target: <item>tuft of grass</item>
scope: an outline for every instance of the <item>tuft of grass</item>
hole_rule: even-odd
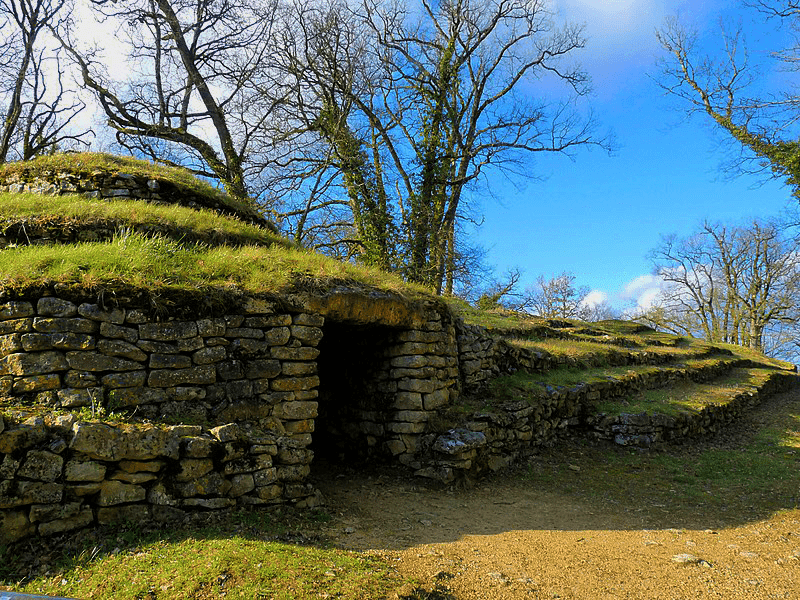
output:
[[[149,225],[192,230],[202,234],[220,233],[240,239],[243,243],[278,244],[293,248],[292,243],[264,229],[218,213],[209,209],[194,209],[174,204],[158,205],[138,200],[122,200],[106,201],[86,198],[75,195],[66,195],[57,197],[29,194],[0,193],[0,225],[13,223],[25,219],[40,222],[55,220],[63,222],[64,226],[72,224],[89,224],[106,221],[113,221],[124,226]]]

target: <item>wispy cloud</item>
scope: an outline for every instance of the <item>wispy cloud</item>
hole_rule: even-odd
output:
[[[621,298],[627,301],[635,303],[635,311],[641,311],[649,309],[654,303],[664,286],[664,282],[658,275],[647,274],[636,277],[625,285],[621,294]]]

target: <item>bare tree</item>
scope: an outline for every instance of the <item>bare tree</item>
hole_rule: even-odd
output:
[[[525,305],[530,312],[545,318],[574,318],[586,320],[590,316],[590,311],[583,301],[590,291],[587,286],[575,287],[575,274],[563,272],[548,280],[542,274],[538,277],[535,285],[526,289],[525,300]]]
[[[658,39],[669,57],[663,64],[661,84],[665,91],[682,99],[690,111],[704,113],[746,151],[732,164],[734,170],[770,172],[777,177],[784,177],[794,189],[794,195],[800,198],[800,137],[797,130],[799,98],[792,89],[780,90],[777,94],[756,96],[749,95],[754,83],[761,80],[758,71],[751,63],[741,30],[722,31],[723,46],[718,57],[704,56],[697,52],[697,33],[686,29],[675,19],[670,19],[658,33]],[[771,16],[778,17],[796,31],[800,31],[800,8],[796,2],[782,2],[778,0],[756,0],[747,4]],[[785,63],[789,69],[796,69],[800,58],[799,45],[775,53],[775,57]]]
[[[530,174],[527,161],[536,152],[567,152],[581,145],[606,143],[593,137],[593,120],[576,116],[569,101],[587,92],[586,75],[567,65],[565,60],[584,46],[581,28],[555,29],[544,3],[538,0],[450,0],[446,2],[422,2],[419,11],[402,2],[367,0],[357,8],[343,1],[332,0],[324,5],[295,4],[279,50],[284,60],[282,81],[293,80],[292,102],[284,104],[288,136],[303,150],[320,140],[329,150],[327,164],[317,159],[324,153],[314,153],[313,169],[298,151],[285,161],[316,177],[316,168],[331,168],[338,172],[365,261],[401,270],[409,279],[430,285],[438,291],[452,292],[456,270],[458,221],[465,217],[466,192],[490,169],[502,169]],[[540,77],[565,84],[565,101],[555,102],[537,96],[535,84]]]
[[[61,25],[68,17],[72,6],[65,0],[0,0],[0,41],[3,51],[0,61],[0,99],[3,109],[3,120],[0,124],[0,164],[14,158],[26,160],[68,142],[81,142],[90,132],[77,132],[70,128],[70,121],[85,108],[83,102],[64,88],[64,75],[58,50],[53,48],[50,30]]]
[[[123,146],[164,162],[177,150],[185,167],[193,167],[195,172],[219,180],[232,197],[248,199],[248,175],[253,175],[259,168],[257,157],[263,148],[264,123],[270,118],[272,108],[254,88],[252,78],[269,48],[271,20],[263,18],[269,10],[255,10],[253,3],[237,0],[130,0],[121,3],[110,0],[93,0],[94,7],[106,21],[118,25],[120,37],[124,36],[129,50],[128,60],[137,73],[128,81],[114,81],[105,74],[97,50],[83,51],[68,34],[58,38],[80,69],[85,86],[94,93]]]

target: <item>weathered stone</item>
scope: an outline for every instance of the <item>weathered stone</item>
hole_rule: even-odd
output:
[[[63,458],[56,454],[46,451],[35,451],[29,451],[25,460],[17,473],[17,477],[21,477],[40,481],[53,482],[60,477],[63,465]]]
[[[271,456],[267,454],[263,454],[255,456],[250,456],[228,462],[223,466],[223,473],[226,475],[236,475],[244,473],[250,473],[267,469],[272,467],[272,463]]]
[[[297,420],[312,419],[316,417],[318,413],[318,402],[314,401],[294,401],[280,404],[275,407],[273,414],[279,418],[291,420]]]
[[[95,348],[95,337],[86,334],[66,333],[28,333],[21,335],[21,342],[23,349],[27,352],[32,352],[57,349],[58,350],[90,350]]]
[[[104,479],[106,471],[106,467],[99,463],[91,461],[83,461],[73,460],[68,462],[65,468],[65,477],[66,481],[78,481],[99,482]]]
[[[212,364],[226,359],[227,355],[227,352],[225,348],[221,346],[217,346],[215,347],[209,347],[198,350],[192,355],[192,359],[195,364],[200,365]]]
[[[20,500],[21,504],[43,504],[60,503],[63,497],[63,485],[56,483],[46,483],[23,481],[17,483],[16,497]],[[0,504],[2,501],[2,497],[0,497]]]
[[[487,441],[486,435],[482,432],[470,431],[462,428],[458,428],[438,437],[433,446],[434,450],[445,454],[452,455],[460,454],[466,451],[475,449],[486,445]]]
[[[400,440],[396,439],[392,439],[385,442],[386,447],[394,457],[405,452],[406,448],[405,444]]]
[[[112,480],[101,483],[100,493],[96,503],[100,506],[110,506],[143,501],[146,497],[146,489],[140,486]]]
[[[108,404],[111,409],[124,408],[145,404],[159,404],[165,402],[167,398],[166,392],[162,389],[156,389],[144,387],[136,387],[132,388],[123,388],[113,389],[108,391]]]
[[[209,459],[187,459],[180,460],[179,466],[180,470],[175,476],[175,480],[179,482],[186,482],[200,477],[212,471],[214,467],[213,462]]]
[[[404,391],[416,392],[425,394],[435,392],[435,382],[431,380],[411,379],[403,379],[398,382],[397,386],[399,390]]]
[[[110,390],[112,389],[125,388],[142,387],[145,383],[147,375],[143,369],[139,371],[131,371],[123,373],[114,373],[103,376],[101,380],[104,387]]]
[[[127,311],[125,321],[127,323],[136,325],[148,322],[149,318],[146,313],[141,310],[137,309],[131,309]]]
[[[301,325],[293,325],[291,328],[291,336],[305,345],[316,347],[323,337],[323,332],[320,328],[314,327],[309,327]]]
[[[421,394],[416,392],[411,392],[403,391],[401,392],[397,392],[394,397],[394,408],[404,410],[423,410],[423,398]]]
[[[140,461],[124,460],[119,462],[119,468],[128,473],[157,473],[162,469],[165,463],[162,461]]]
[[[67,388],[57,390],[58,403],[61,407],[68,408],[86,406],[91,406],[93,402],[97,405],[101,404],[103,399],[103,392],[102,388],[81,389]]]
[[[426,423],[423,422],[419,423],[397,422],[391,422],[386,425],[387,431],[404,434],[421,433],[425,431]]]
[[[85,527],[93,523],[94,517],[92,509],[88,506],[84,506],[74,514],[44,523],[41,523],[38,528],[39,534],[43,536],[53,535],[80,528]]]
[[[233,422],[228,424],[219,426],[211,429],[209,433],[222,442],[231,442],[236,441],[242,438],[242,432],[239,426]]]
[[[78,314],[88,319],[120,325],[125,322],[125,311],[117,308],[110,310],[105,310],[95,304],[84,303],[78,306]]]
[[[301,347],[295,348],[283,346],[272,347],[270,351],[272,358],[280,360],[305,361],[310,361],[314,360],[318,357],[320,352],[317,348],[307,347]]]
[[[282,378],[271,380],[271,384],[270,386],[273,391],[292,391],[307,390],[315,388],[319,386],[319,376],[310,376],[312,377],[292,378]]]
[[[174,354],[150,354],[149,367],[152,369],[184,369],[192,367],[192,361],[190,357],[184,355]]]
[[[28,520],[27,511],[18,511],[4,510],[0,512],[0,545],[7,545],[22,539],[34,533],[36,527]]]
[[[133,344],[125,341],[116,339],[114,340],[102,339],[97,344],[97,350],[103,354],[110,356],[115,356],[141,362],[146,360],[147,356],[140,348]]]
[[[122,471],[118,471],[108,478],[109,479],[137,485],[145,484],[157,479],[157,475],[150,473],[129,473]]]
[[[97,383],[97,377],[89,371],[77,371],[69,370],[64,376],[63,381],[65,386],[71,388],[86,388],[95,386]]]
[[[140,504],[134,504],[125,506],[114,506],[99,508],[97,512],[97,522],[104,525],[119,521],[126,521],[134,523],[141,522],[147,522],[150,518],[150,510],[148,506]]]
[[[121,441],[121,433],[118,429],[102,423],[76,423],[73,428],[73,439],[70,446],[74,451],[81,452],[92,458],[99,460],[118,460],[122,458],[123,452]]]
[[[198,335],[205,337],[224,337],[226,330],[226,323],[224,319],[220,318],[214,318],[212,319],[202,319],[197,321],[197,325]]]
[[[180,386],[168,389],[168,394],[171,399],[177,401],[195,401],[204,399],[207,395],[206,389],[202,387],[186,386]]]
[[[71,517],[77,514],[81,508],[81,502],[73,502],[62,504],[39,504],[31,506],[29,514],[30,521],[34,523]]]
[[[426,423],[431,413],[424,411],[401,410],[394,413],[394,420],[398,421],[402,421],[410,423]]]
[[[244,362],[237,360],[227,360],[216,365],[216,369],[218,377],[223,380],[227,380],[240,379],[244,377]]]
[[[38,300],[37,305],[37,314],[41,316],[60,317],[71,317],[77,314],[77,306],[73,303],[69,301],[54,297],[43,297]]]
[[[429,358],[421,355],[414,355],[410,356],[398,356],[391,359],[391,366],[397,368],[412,369],[425,367],[429,365]]]
[[[163,483],[156,483],[149,489],[147,497],[148,502],[153,505],[164,506],[177,506],[181,501],[170,494]]]
[[[15,319],[32,316],[34,313],[33,305],[29,302],[19,301],[13,301],[0,305],[0,321]]]
[[[216,370],[214,365],[201,365],[185,369],[177,370],[157,370],[151,371],[148,380],[149,387],[172,387],[189,384],[206,385],[212,384],[216,382]]]
[[[247,317],[244,322],[244,327],[266,329],[274,327],[288,326],[292,324],[292,317],[288,314],[278,314],[280,315],[257,316],[251,317]]]
[[[277,327],[266,331],[265,332],[265,342],[271,346],[283,346],[289,341],[291,334],[289,327]]]
[[[255,489],[255,484],[253,475],[249,473],[232,476],[231,481],[231,487],[228,493],[230,497],[239,497]]]
[[[11,454],[6,454],[0,464],[0,480],[6,480],[13,479],[22,461],[13,458]]]
[[[203,508],[211,510],[218,510],[232,507],[236,504],[235,500],[228,498],[189,498],[184,501],[183,505],[186,507],[192,507]]]
[[[310,472],[310,467],[307,465],[294,464],[292,465],[282,465],[277,467],[277,475],[279,480],[286,482],[297,482],[304,481]]]
[[[295,447],[284,444],[279,446],[276,458],[277,461],[282,464],[305,464],[310,463],[313,456],[313,453],[303,447]]]
[[[181,339],[194,337],[198,335],[198,330],[196,322],[190,321],[171,321],[164,323],[147,323],[140,325],[139,330],[140,338],[159,341],[173,341]]]
[[[232,484],[227,480],[218,472],[212,471],[201,477],[176,486],[177,491],[185,498],[197,496],[222,496],[226,495]]]
[[[315,423],[314,419],[307,419],[303,420],[287,421],[284,423],[285,431],[291,435],[298,434],[313,433],[315,429]]]
[[[32,331],[33,327],[33,318],[24,318],[22,319],[16,319],[4,321],[0,321],[0,334],[4,335],[14,333],[24,333]]]
[[[92,351],[88,352],[68,352],[66,358],[71,369],[78,370],[95,372],[100,371],[126,371],[143,369],[144,365],[142,363],[125,359],[103,355],[98,352]]]
[[[7,429],[0,434],[0,453],[9,454],[41,444],[49,437],[43,421],[29,427],[24,425],[14,429]]]
[[[225,337],[232,338],[241,338],[262,339],[265,337],[264,330],[252,328],[228,328],[225,334]]]
[[[251,381],[242,380],[240,381],[233,381],[226,384],[226,395],[231,401],[235,401],[245,399],[251,399],[253,396],[253,386]]]
[[[171,525],[180,525],[186,516],[186,512],[170,506],[154,505],[150,507],[152,519],[160,523]]]
[[[0,336],[0,356],[21,352],[23,348],[21,341],[21,335],[18,333],[12,333]]]
[[[295,325],[299,325],[319,328],[323,326],[325,320],[324,316],[318,314],[300,313],[293,316],[293,322]]]
[[[177,344],[173,344],[169,343],[150,340],[140,340],[136,342],[136,346],[146,352],[152,353],[169,354],[177,354],[179,351]]]
[[[303,362],[285,361],[282,365],[281,374],[288,377],[313,375],[317,373],[317,364],[314,362]]]
[[[204,437],[195,436],[188,438],[184,441],[184,456],[191,458],[204,458],[210,456],[214,445],[214,440]]]
[[[46,375],[40,375],[15,379],[12,388],[13,393],[18,394],[51,390],[55,390],[61,387],[61,383],[60,376],[56,374],[50,374]]]
[[[59,352],[49,351],[50,352],[32,353],[16,353],[8,355],[2,359],[2,364],[6,373],[19,376],[31,376],[69,370],[69,366],[63,353]]]
[[[195,336],[195,337],[180,339],[175,342],[177,347],[180,352],[193,352],[204,347],[205,344],[203,338],[199,336]]]
[[[244,302],[242,308],[243,311],[249,314],[271,314],[275,312],[275,303],[270,301],[256,298],[247,298]]]
[[[84,334],[90,334],[98,331],[98,327],[97,323],[87,319],[79,318],[51,318],[40,317],[32,319],[32,327],[35,331],[45,333],[70,332]]]
[[[450,402],[450,394],[448,389],[440,389],[423,396],[424,408],[429,411],[438,409],[449,404]]]
[[[281,363],[276,360],[252,360],[247,361],[245,374],[248,379],[267,379],[277,377],[281,372]]]

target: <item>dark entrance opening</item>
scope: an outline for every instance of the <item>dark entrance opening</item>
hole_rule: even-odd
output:
[[[319,465],[380,460],[389,457],[384,447],[385,425],[394,400],[394,382],[390,380],[390,358],[388,350],[396,331],[390,327],[327,321],[323,327],[324,335],[318,347],[319,405],[312,445],[315,455],[313,462]]]

